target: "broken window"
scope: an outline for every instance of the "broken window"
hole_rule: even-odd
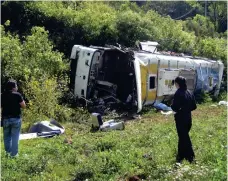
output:
[[[84,89],[81,89],[81,96],[84,96]]]
[[[75,54],[76,54],[75,57],[75,59],[71,59],[71,61],[70,68],[71,66],[70,75],[70,89],[74,90],[75,82],[75,78],[76,74],[77,66],[79,55],[79,51],[77,50]]]
[[[213,76],[209,77],[209,86],[212,87],[213,85],[213,77],[211,77]]]
[[[149,77],[149,89],[154,89],[155,87],[155,75],[154,77],[153,75]]]

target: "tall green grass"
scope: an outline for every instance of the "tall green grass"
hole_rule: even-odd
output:
[[[60,136],[48,139],[21,140],[20,145],[20,156],[15,159],[10,159],[5,156],[2,145],[1,163],[2,179],[7,181],[14,180],[57,180],[93,180],[97,181],[118,180],[125,180],[135,176],[141,179],[148,180],[190,180],[202,181],[219,180],[226,180],[227,176],[226,163],[227,141],[226,118],[227,114],[226,107],[213,107],[209,104],[199,105],[197,110],[193,112],[193,125],[190,134],[196,155],[197,163],[192,165],[185,161],[180,167],[175,167],[175,157],[177,150],[177,136],[174,121],[172,116],[165,116],[152,111],[143,115],[141,120],[134,120],[126,122],[126,129],[122,131],[101,132],[91,133],[90,128],[87,124],[81,124],[74,122],[64,124],[66,128],[66,133]]]

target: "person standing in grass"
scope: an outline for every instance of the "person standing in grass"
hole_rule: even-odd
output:
[[[195,155],[193,150],[191,141],[189,136],[189,132],[191,128],[192,124],[192,120],[191,111],[195,110],[197,108],[195,100],[194,95],[187,90],[186,79],[180,76],[175,79],[175,85],[177,89],[177,90],[174,96],[173,102],[171,106],[172,110],[177,113],[173,116],[175,117],[176,128],[179,140],[178,141],[178,153],[176,159],[177,162],[180,163],[185,159],[189,161],[191,163],[194,161]]]
[[[3,129],[4,145],[6,153],[13,157],[17,156],[18,152],[19,137],[21,128],[21,120],[22,122],[21,115],[21,108],[25,108],[26,106],[25,102],[19,92],[17,92],[18,89],[16,81],[12,80],[11,80],[7,82],[6,86],[6,90],[5,92],[1,94],[1,103],[3,127]]]

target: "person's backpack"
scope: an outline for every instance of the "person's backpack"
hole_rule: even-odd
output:
[[[198,109],[197,108],[197,107],[194,95],[189,92],[189,90],[186,91],[191,95],[192,102],[191,100],[191,111]]]

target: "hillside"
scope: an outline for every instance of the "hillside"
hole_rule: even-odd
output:
[[[225,65],[222,90],[218,98],[212,97],[214,101],[227,99],[227,2],[208,2],[205,14],[203,2],[167,2],[157,1],[139,2],[123,1],[119,2],[59,1],[3,1],[1,5],[1,92],[5,89],[6,82],[11,78],[17,81],[19,89],[25,99],[27,107],[23,112],[23,127],[22,132],[26,132],[33,123],[52,118],[63,124],[66,128],[66,134],[52,139],[41,139],[21,141],[20,148],[20,156],[16,159],[6,159],[2,146],[1,162],[2,180],[8,180],[120,180],[124,180],[134,176],[149,180],[226,180],[226,153],[227,149],[226,136],[226,111],[224,107],[210,107],[211,97],[203,92],[198,110],[194,112],[194,122],[191,134],[198,162],[195,166],[186,163],[177,171],[174,167],[177,139],[172,117],[165,117],[152,110],[148,113],[142,113],[143,119],[126,122],[126,130],[121,131],[89,133],[89,126],[84,123],[90,118],[86,109],[79,107],[69,88],[70,60],[71,49],[75,44],[88,46],[93,45],[100,46],[121,44],[126,47],[135,47],[138,41],[156,41],[160,44],[159,50],[183,53],[187,55],[200,56],[222,61]],[[67,140],[72,139],[72,144],[66,144]],[[190,11],[185,17],[180,16]]]
[[[223,61],[225,65],[224,76],[224,86],[226,90],[227,44],[227,40],[226,31],[219,33],[215,28],[213,21],[209,18],[205,17],[200,14],[196,14],[192,19],[179,20],[175,20],[168,16],[166,11],[161,11],[165,7],[172,9],[172,4],[141,4],[145,6],[139,6],[135,3],[125,2],[27,2],[19,2],[7,1],[2,3],[1,48],[1,73],[2,91],[3,91],[5,82],[10,78],[16,79],[19,84],[19,90],[26,93],[25,98],[37,103],[37,100],[33,100],[35,94],[48,94],[44,91],[32,88],[32,83],[42,85],[47,83],[47,86],[54,84],[54,88],[58,99],[44,100],[50,106],[49,102],[69,103],[68,87],[69,81],[69,57],[72,48],[74,44],[103,46],[106,44],[114,44],[118,43],[124,46],[129,46],[134,47],[137,41],[157,41],[160,45],[159,50],[179,52],[196,56],[202,56]],[[46,112],[46,107],[37,114],[36,108],[30,108],[35,111],[30,115],[35,115],[41,118],[46,117],[53,117],[58,118],[53,112],[60,112],[59,106],[53,108],[52,113]],[[179,12],[177,7],[174,12]],[[218,3],[218,7],[223,6]],[[223,12],[220,16],[224,16]],[[211,5],[207,7],[210,9]]]
[[[125,46],[134,46],[137,40],[141,41],[148,40],[160,42],[162,50],[176,51],[191,54],[199,55],[217,59],[225,59],[226,55],[223,50],[226,45],[226,33],[218,33],[214,24],[211,19],[198,14],[191,19],[188,18],[184,21],[171,19],[167,14],[164,7],[168,7],[172,9],[170,3],[165,4],[153,2],[140,8],[135,3],[123,2],[112,2],[108,3],[102,2],[5,2],[2,6],[2,24],[9,20],[11,24],[6,29],[17,34],[21,37],[30,34],[30,31],[33,26],[41,26],[49,31],[49,37],[54,43],[55,47],[69,57],[71,49],[74,44],[91,45],[100,45],[120,43]],[[180,12],[180,8],[174,12]],[[225,17],[225,14],[221,14]],[[212,51],[216,49],[216,52]]]
[[[22,140],[20,146],[20,156],[16,159],[7,159],[4,154],[2,145],[1,152],[2,180],[51,180],[55,181],[60,180],[94,180],[98,181],[115,180],[125,180],[135,176],[145,180],[181,180],[201,181],[222,180],[226,180],[227,176],[226,163],[227,142],[226,137],[226,107],[210,107],[211,103],[199,106],[197,110],[193,112],[193,125],[190,133],[195,151],[197,163],[190,166],[186,161],[181,167],[175,167],[175,156],[177,148],[177,137],[173,117],[171,116],[166,117],[160,114],[152,111],[142,115],[142,120],[132,120],[126,123],[126,127],[124,131],[101,132],[91,133],[89,125],[72,122],[65,123],[66,133],[58,137],[47,139]]]

